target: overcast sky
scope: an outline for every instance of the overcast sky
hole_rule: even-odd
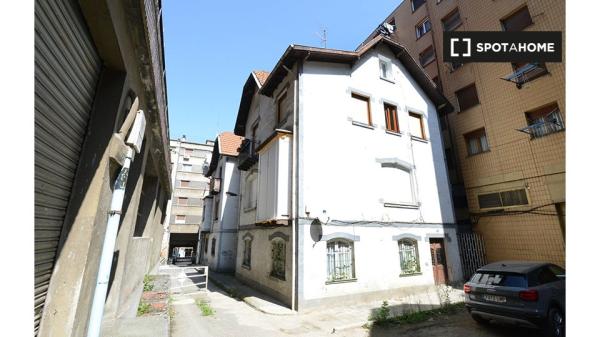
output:
[[[243,85],[251,71],[255,69],[271,71],[274,66],[289,44],[297,44],[322,47],[319,32],[327,29],[327,48],[354,50],[402,1],[394,0],[343,0],[271,1],[261,0],[249,1],[163,0],[164,39],[168,94],[170,136],[173,140],[185,134],[189,140],[203,142],[208,139],[214,139],[219,132],[233,130]]]

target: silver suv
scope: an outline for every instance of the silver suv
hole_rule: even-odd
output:
[[[491,321],[502,322],[543,329],[546,336],[561,337],[565,336],[565,270],[553,264],[540,262],[510,261],[502,261],[486,265],[478,269],[471,279],[464,285],[465,305],[474,320],[479,323],[486,324]]]

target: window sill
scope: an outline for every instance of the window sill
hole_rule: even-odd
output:
[[[385,130],[386,133],[394,136],[400,137],[404,134],[402,132],[398,132],[387,130]]]
[[[256,210],[256,206],[255,206],[248,208],[244,208],[244,212],[249,212],[254,211]]]
[[[431,30],[430,30],[426,32],[420,36],[416,38],[416,41],[420,40],[422,38],[427,35],[427,34],[431,32]]]
[[[271,274],[269,274],[269,277],[270,279],[282,282],[285,282],[286,281],[285,278],[281,278],[277,276],[275,276]]]
[[[392,79],[387,78],[380,76],[380,79],[390,83],[395,84],[395,81]]]
[[[427,67],[429,65],[435,61],[435,58],[422,65],[420,66],[423,68]]]
[[[423,275],[422,272],[418,272],[416,273],[404,274],[400,274],[399,277],[404,278],[404,277],[419,276]]]
[[[400,208],[413,209],[417,209],[420,207],[420,203],[415,204],[405,203],[389,203],[385,202],[384,205],[384,207],[393,208]]]
[[[335,284],[348,283],[357,282],[357,278],[349,278],[351,279],[338,280],[326,281],[325,283],[326,285]]]
[[[374,127],[375,126],[364,123],[356,121],[352,121],[352,125],[353,125],[369,129],[374,130]]]
[[[429,140],[424,138],[422,138],[415,136],[411,136],[411,140],[412,140],[424,143],[429,143]]]
[[[476,104],[468,107],[463,110],[464,109],[460,109],[458,112],[457,110],[457,113],[461,113],[471,110],[476,107],[481,105],[481,103],[479,102]],[[458,107],[460,108],[460,106]]]
[[[468,158],[473,157],[487,153],[491,152],[491,150],[488,150],[484,151],[472,154],[468,154],[467,157]]]
[[[242,263],[241,267],[248,270],[251,270],[251,267],[243,264]]]

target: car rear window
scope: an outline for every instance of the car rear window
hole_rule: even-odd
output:
[[[471,278],[470,282],[481,285],[492,285],[510,287],[519,287],[526,288],[528,285],[526,276],[521,274],[500,273],[490,272],[480,272],[482,273],[477,273]]]

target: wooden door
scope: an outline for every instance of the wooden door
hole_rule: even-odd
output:
[[[446,261],[444,248],[443,239],[430,239],[430,248],[432,260],[432,266],[435,284],[438,285],[447,283],[447,278]]]

